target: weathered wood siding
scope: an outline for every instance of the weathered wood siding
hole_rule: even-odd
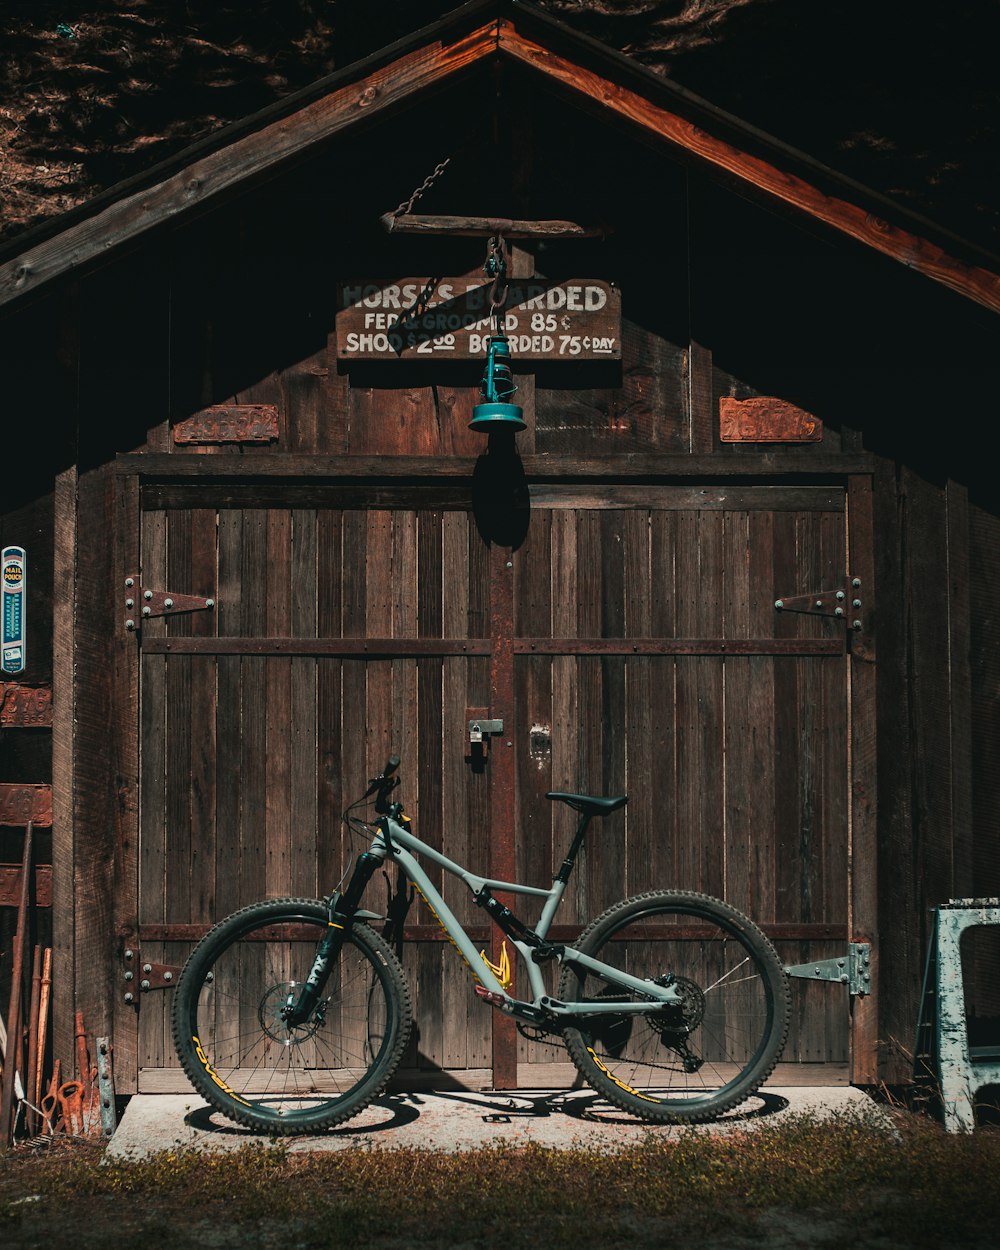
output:
[[[141,941],[144,957],[178,963],[211,920],[263,893],[313,893],[333,885],[346,862],[340,811],[391,749],[399,749],[418,832],[475,864],[512,858],[511,870],[544,881],[571,832],[566,811],[543,800],[547,787],[630,792],[629,808],[594,830],[563,918],[570,928],[621,893],[666,883],[723,894],[770,926],[790,963],[837,953],[848,936],[870,938],[885,969],[878,1006],[853,1006],[858,1079],[905,1076],[931,904],[955,894],[997,894],[997,515],[973,432],[990,403],[990,325],[954,298],[813,228],[800,230],[515,75],[506,82],[509,200],[498,206],[496,170],[455,121],[493,107],[492,78],[413,105],[402,146],[396,118],[323,150],[215,211],[150,236],[128,256],[6,316],[2,341],[23,470],[4,495],[1,537],[29,547],[35,595],[30,623],[39,681],[54,681],[53,763],[47,730],[0,741],[0,781],[53,781],[56,1049],[70,1055],[72,1007],[115,1035],[120,1088],[135,1089],[139,1070],[172,1064],[163,994],[124,1007],[122,950]],[[528,428],[518,441],[524,477],[489,497],[483,437],[467,430],[482,374],[479,364],[338,366],[333,344],[336,282],[363,276],[476,273],[483,249],[476,241],[387,238],[377,220],[434,166],[444,117],[456,159],[428,199],[470,212],[585,218],[612,227],[607,240],[516,247],[514,272],[613,279],[623,290],[622,363],[514,365]],[[498,1060],[490,1020],[420,904],[410,914],[409,968],[417,988],[418,1037],[410,1063],[489,1070]],[[822,422],[823,439],[802,445],[722,442],[720,401],[761,396],[795,405]],[[466,711],[496,699],[500,645],[510,643],[511,786],[501,805],[502,755],[477,774],[466,762]],[[843,1059],[850,1013],[839,987],[799,985],[790,1058]],[[774,612],[774,598],[815,590],[865,567],[865,628],[848,650],[841,625]],[[263,444],[176,445],[173,428],[214,405],[274,407],[278,437]],[[214,596],[218,609],[125,633],[123,574],[136,571],[157,588]],[[976,1015],[998,1015],[990,951],[977,952]],[[483,644],[467,654],[439,645],[450,639]],[[378,656],[348,648],[379,639]],[[521,1062],[554,1055],[521,1047]],[[381,143],[395,160],[370,160]]]

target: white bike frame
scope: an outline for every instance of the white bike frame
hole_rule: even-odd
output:
[[[381,829],[377,830],[368,853],[379,859],[395,861],[419,892],[474,976],[493,996],[490,1001],[510,1014],[517,1015],[519,1007],[528,1006],[549,1016],[646,1014],[681,1001],[677,987],[637,978],[590,957],[566,943],[556,951],[555,959],[581,966],[608,981],[645,997],[645,1002],[608,1001],[564,1002],[547,994],[541,969],[531,956],[533,948],[528,942],[509,937],[526,970],[532,998],[526,1001],[513,998],[491,970],[414,855],[422,855],[465,883],[474,896],[486,889],[545,899],[534,934],[545,940],[567,884],[556,879],[549,890],[477,876],[426,843],[390,817],[384,817],[391,847]]]

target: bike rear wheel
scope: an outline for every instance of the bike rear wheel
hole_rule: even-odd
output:
[[[653,892],[622,901],[595,920],[574,945],[579,951],[636,977],[676,985],[681,1001],[649,1014],[578,1015],[563,1031],[568,1053],[585,1080],[612,1103],[647,1120],[659,1122],[697,1122],[713,1119],[750,1097],[766,1079],[777,1062],[787,1037],[790,1003],[787,979],[769,939],[750,921],[724,902],[694,892]],[[559,996],[565,1002],[643,1001],[643,997],[567,961],[560,977]]]
[[[345,1121],[368,1105],[383,1090],[399,1063],[409,1036],[412,1016],[408,986],[396,956],[382,938],[364,924],[356,921],[330,974],[319,1007],[304,1024],[289,1028],[281,1014],[308,977],[319,942],[328,930],[327,906],[318,900],[276,899],[244,908],[214,927],[193,951],[178,980],[173,1007],[173,1036],[181,1064],[199,1093],[226,1116],[242,1124],[276,1134],[314,1133]]]

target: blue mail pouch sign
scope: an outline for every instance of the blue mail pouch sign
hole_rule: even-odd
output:
[[[23,548],[10,546],[3,549],[0,561],[2,572],[0,591],[2,598],[2,643],[0,647],[0,669],[3,673],[14,674],[24,671],[26,659],[25,638],[25,552]]]

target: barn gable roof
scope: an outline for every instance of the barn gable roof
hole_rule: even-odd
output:
[[[1000,260],[821,165],[594,40],[573,31],[523,0],[472,0],[442,20],[197,143],[138,177],[114,187],[77,209],[22,236],[0,251],[0,306],[40,290],[51,280],[95,265],[153,230],[215,205],[305,157],[315,146],[395,109],[419,93],[444,85],[475,65],[499,59],[535,73],[596,113],[625,122],[677,155],[723,177],[760,200],[806,216],[897,261],[992,311],[1000,311]]]

